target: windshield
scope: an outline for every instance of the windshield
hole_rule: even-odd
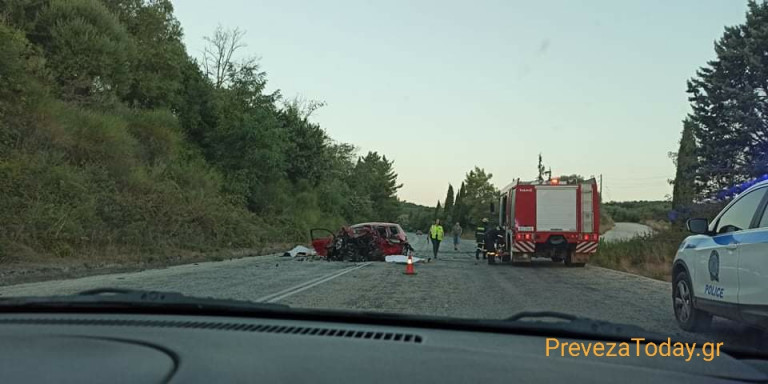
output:
[[[215,8],[207,2],[156,0],[11,0],[0,3],[0,296],[45,296],[107,287],[175,291],[186,295],[280,303],[295,307],[374,311],[500,320],[524,311],[551,311],[637,326],[675,338],[714,342],[768,352],[764,329],[768,322],[768,229],[766,188],[741,193],[768,179],[768,61],[768,5],[761,1],[678,1],[666,3],[591,1],[441,3],[400,1],[326,3],[217,1]],[[685,224],[689,218],[704,218],[712,232],[691,234]]]

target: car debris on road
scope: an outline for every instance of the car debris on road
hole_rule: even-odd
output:
[[[313,247],[319,256],[325,257],[329,261],[385,261],[385,257],[391,255],[403,255],[413,250],[400,226],[394,223],[373,222],[369,223],[362,223],[342,228],[336,233],[326,229],[314,229],[310,231]]]

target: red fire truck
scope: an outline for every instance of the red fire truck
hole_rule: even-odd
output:
[[[530,262],[532,257],[540,257],[549,258],[556,262],[565,262],[567,266],[583,267],[589,260],[589,256],[597,250],[599,239],[600,198],[595,179],[570,184],[554,179],[542,182],[520,182],[519,179],[502,190],[499,202],[499,222],[505,237],[499,241],[496,252],[489,252],[488,263],[493,264],[500,259],[504,262]]]

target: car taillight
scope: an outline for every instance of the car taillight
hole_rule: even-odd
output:
[[[524,239],[526,240],[530,240],[532,239],[532,235],[530,233],[526,233],[525,235],[524,233]]]
[[[583,240],[585,241],[589,241],[590,239],[590,234],[583,234]]]

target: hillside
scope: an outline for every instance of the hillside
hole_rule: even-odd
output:
[[[253,58],[214,64],[191,57],[182,43],[182,31],[169,1],[95,0],[7,1],[0,4],[0,222],[0,270],[37,264],[73,266],[134,263],[138,264],[176,262],[223,250],[260,249],[275,244],[306,241],[309,228],[366,220],[394,220],[398,217],[397,184],[392,162],[374,152],[359,157],[352,145],[336,142],[309,117],[320,104],[285,100],[279,92],[265,93],[267,77]],[[212,34],[212,50],[239,37],[233,30],[219,29]]]

